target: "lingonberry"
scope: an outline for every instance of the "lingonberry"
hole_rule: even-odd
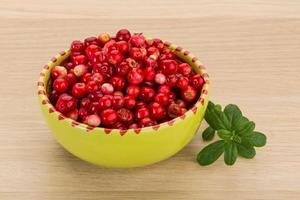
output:
[[[115,40],[111,40],[109,41],[104,45],[103,49],[104,55],[105,55],[112,51],[113,50],[117,50],[116,40],[115,42]]]
[[[145,47],[146,43],[145,43],[146,41],[145,37],[141,34],[135,34],[133,35],[132,35],[129,41],[129,44],[133,47]]]
[[[158,93],[155,97],[155,101],[159,103],[164,106],[168,105],[170,102],[170,98],[169,100],[168,94],[164,93]]]
[[[113,94],[113,96],[122,96],[123,97],[124,96],[123,92],[119,91],[115,91]]]
[[[128,74],[127,79],[130,84],[136,84],[136,85],[141,83],[144,79],[144,75],[142,70],[138,68],[133,68]]]
[[[157,61],[149,57],[149,58],[146,59],[145,62],[146,67],[151,67],[155,69],[157,69],[158,65]]]
[[[204,82],[204,80],[200,74],[197,74],[193,76],[192,77],[190,81],[191,86],[192,86],[197,89],[201,88],[203,86]]]
[[[87,81],[86,88],[87,92],[91,93],[97,91],[99,89],[99,85],[96,81],[92,81],[92,80],[88,82]]]
[[[144,77],[146,81],[150,81],[154,79],[155,75],[155,71],[154,68],[149,66],[150,67],[146,67],[144,70]]]
[[[88,112],[89,114],[93,114],[97,113],[97,112],[99,109],[99,104],[100,106],[99,102],[92,102],[89,107]]]
[[[140,87],[136,85],[129,85],[126,89],[126,93],[127,95],[132,97],[135,98],[140,94]]]
[[[100,51],[100,49],[98,45],[93,44],[88,46],[87,47],[85,50],[86,55],[90,58],[92,57],[93,54],[94,56],[94,53]]]
[[[167,59],[174,60],[175,58],[175,56],[173,52],[167,49],[168,50],[163,50],[160,56],[160,61],[167,60]]]
[[[169,94],[171,91],[170,87],[167,85],[161,85],[159,86],[157,91],[159,92],[157,93],[162,93]]]
[[[118,65],[116,67],[116,73],[121,76],[126,76],[131,69],[131,68],[128,64],[128,63],[124,61],[122,62]]]
[[[77,100],[73,97],[71,95],[65,94],[61,94],[56,103],[55,108],[60,112],[64,114],[68,114],[67,113],[72,111],[72,110],[76,109],[77,105]]]
[[[189,79],[186,77],[181,76],[180,78],[179,76],[177,83],[177,87],[181,89],[186,89],[189,84]]]
[[[139,128],[139,125],[136,123],[134,123],[130,125],[129,128],[131,129],[135,129]]]
[[[93,65],[93,71],[94,73],[98,72],[102,74],[105,78],[106,79],[110,78],[114,73],[114,67],[110,66],[109,64],[104,62],[105,63],[98,63]]]
[[[147,50],[148,56],[154,60],[157,60],[159,58],[160,54],[159,49],[155,47],[151,46],[153,47],[148,48]]]
[[[192,70],[191,66],[187,63],[182,63],[178,65],[178,73],[182,74],[184,76],[189,76],[192,71]]]
[[[78,77],[80,77],[84,75],[84,74],[88,72],[88,67],[85,65],[82,64],[80,65],[75,66],[74,70],[74,74]]]
[[[129,48],[129,46],[127,42],[125,41],[118,41],[116,44],[118,49],[122,54],[126,54],[128,52]]]
[[[93,74],[90,78],[90,80],[97,82],[98,84],[102,84],[104,80],[104,78],[102,74],[100,73],[93,73]]]
[[[66,62],[64,65],[64,67],[68,70],[70,70],[74,68],[75,67],[73,63],[71,62]]]
[[[187,104],[186,106],[185,100],[184,102],[182,99],[177,99],[176,98],[175,103],[181,107],[182,108],[186,108]]]
[[[60,95],[60,93],[55,90],[52,90],[49,96],[49,99],[52,104],[55,105]]]
[[[77,98],[80,98],[86,95],[87,93],[87,91],[85,83],[82,83],[81,82],[74,84],[74,86],[72,88],[72,95]]]
[[[53,89],[60,93],[62,93],[68,90],[69,85],[67,80],[66,80],[62,78],[59,78],[55,80],[53,84]]]
[[[80,108],[78,112],[78,115],[81,120],[82,120],[88,115],[88,111],[87,108]]]
[[[102,123],[106,126],[110,126],[117,122],[118,118],[117,112],[115,110],[111,109],[105,109],[107,110],[103,110],[100,115]]]
[[[137,120],[141,120],[141,119],[150,117],[150,112],[148,108],[147,107],[143,107],[138,109],[137,109],[135,113],[135,117]]]
[[[132,47],[130,50],[130,57],[136,60],[143,60],[145,57],[145,49],[143,48]]]
[[[162,51],[164,47],[164,42],[163,44],[162,40],[155,38],[156,39],[152,39],[152,46],[153,46],[160,50],[161,51]]]
[[[133,109],[135,106],[136,102],[135,98],[134,98],[130,96],[125,96],[124,99],[124,107],[128,108],[129,109]]]
[[[96,37],[89,37],[85,39],[84,42],[85,46],[87,47],[91,45],[98,45],[98,42]]]
[[[87,57],[86,56],[81,54],[81,55],[74,56],[72,60],[73,63],[76,67],[76,65],[85,64],[87,63]]]
[[[169,105],[167,109],[168,115],[170,118],[175,118],[181,115],[181,110],[182,108],[177,104],[173,103]]]
[[[114,86],[113,88],[112,84],[108,83],[105,83],[101,85],[101,90],[103,94],[112,94],[114,91]]]
[[[56,66],[52,69],[51,73],[51,77],[54,79],[60,78],[64,78],[67,74],[67,69],[65,67],[61,66]]]
[[[101,120],[99,116],[95,114],[91,114],[93,115],[89,115],[85,117],[84,122],[85,123],[91,126],[95,126],[96,127],[100,125],[101,124]]]
[[[97,40],[98,38],[98,43],[102,46],[104,46],[111,38],[109,34],[104,32],[105,33],[101,33],[98,37]]]
[[[116,34],[116,39],[119,41],[123,41],[121,40],[127,41],[129,40],[131,36],[130,32],[126,29],[123,29],[119,30]]]
[[[137,101],[135,107],[136,110],[144,107],[147,107],[147,104],[143,101]]]
[[[166,84],[170,87],[172,88],[173,87],[177,85],[178,77],[175,75],[169,75],[166,80]]]
[[[104,55],[103,51],[97,51],[92,54],[91,55],[89,59],[91,63],[91,64],[100,63],[104,62],[106,60],[106,56]]]
[[[113,99],[113,108],[116,109],[116,110],[124,107],[124,97],[117,95],[118,96],[114,96]]]
[[[87,97],[93,102],[99,101],[100,98],[103,97],[103,93],[99,90],[96,91],[91,93],[89,93]]]
[[[66,114],[64,115],[67,117],[76,121],[77,120],[79,116],[79,112],[78,109],[74,109],[73,111],[69,112]]]
[[[155,102],[151,102],[153,103],[150,103],[149,107],[150,113],[151,118],[155,120],[159,120],[163,119],[166,115],[166,111],[164,107],[159,103]]]
[[[113,101],[111,97],[105,95],[104,97],[103,95],[103,97],[99,99],[99,110],[104,110],[110,108],[112,108],[113,104]]]
[[[155,82],[158,84],[162,85],[166,83],[166,76],[165,75],[161,73],[157,73],[155,76]]]
[[[70,48],[72,52],[83,52],[85,47],[83,42],[79,41],[80,40],[76,40],[71,43],[71,47]]]
[[[171,75],[176,74],[178,65],[176,61],[175,60],[171,60],[167,59],[168,60],[164,60],[160,62],[160,66],[162,70],[162,72],[166,75]]]
[[[149,102],[154,98],[155,94],[155,92],[153,88],[146,86],[145,86],[141,88],[140,96],[139,96],[141,100],[146,101],[144,102]]]
[[[111,64],[115,65],[121,62],[123,57],[122,56],[121,52],[118,50],[113,50],[109,52],[107,58],[108,62]]]
[[[88,98],[87,97],[83,98],[80,102],[80,107],[83,108],[88,108],[90,106],[91,102],[92,101]]]
[[[193,102],[193,100],[194,102],[197,96],[197,93],[196,89],[189,85],[187,88],[181,91],[181,98],[185,101],[189,103]]]
[[[68,73],[65,78],[65,80],[70,84],[68,85],[72,87],[77,81],[78,81],[76,75],[73,73]]]
[[[125,124],[119,121],[116,122],[116,123],[109,127],[112,128],[122,130],[126,130],[127,128]]]
[[[125,80],[123,77],[119,76],[113,76],[112,78],[111,76],[110,82],[116,91],[117,90],[122,90],[125,86],[126,81]]]
[[[170,100],[175,100],[176,98],[176,94],[174,92],[170,92],[168,95]]]
[[[134,121],[134,117],[133,113],[129,110],[125,108],[122,108],[117,111],[118,119],[121,122],[127,125],[133,124],[131,123]]]
[[[91,81],[92,74],[90,73],[85,73],[85,74],[81,76],[81,81],[85,83],[89,82],[90,81]]]
[[[150,118],[144,118],[140,120],[139,124],[141,127],[145,127],[152,126],[157,124],[156,121],[155,121]]]

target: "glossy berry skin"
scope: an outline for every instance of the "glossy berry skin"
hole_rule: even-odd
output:
[[[134,47],[130,49],[130,57],[134,59],[135,60],[143,60],[145,57],[145,49]]]
[[[91,100],[88,98],[87,97],[83,98],[80,102],[80,107],[83,108],[89,108],[90,104],[91,104]]]
[[[129,40],[131,36],[130,32],[126,29],[123,29],[119,30],[116,34],[116,39],[119,41],[123,41],[121,40],[125,41],[129,41]]]
[[[103,94],[112,94],[114,91],[114,86],[113,88],[112,84],[108,83],[104,83],[103,85],[102,83],[101,90]]]
[[[143,101],[137,101],[135,107],[136,110],[141,109],[139,108],[147,107],[147,104]]]
[[[166,80],[166,84],[171,88],[177,85],[177,83],[178,79],[176,75],[169,75]]]
[[[119,121],[116,122],[116,123],[111,126],[110,127],[110,128],[122,130],[127,130],[127,128],[125,124]]]
[[[175,104],[179,105],[181,108],[186,108],[187,106],[185,102],[186,101],[180,100],[182,99],[177,99],[176,101],[175,99]]]
[[[157,73],[155,76],[155,82],[158,84],[162,85],[166,83],[166,76],[165,75],[161,73]]]
[[[110,41],[111,38],[109,34],[107,33],[102,33],[98,36],[97,40],[98,38],[98,43],[103,46],[109,41]]]
[[[149,57],[150,58],[146,58],[145,62],[144,60],[146,67],[150,67],[154,69],[157,69],[158,68],[158,64],[157,61]]]
[[[196,89],[191,86],[188,86],[187,88],[181,91],[181,98],[185,101],[189,103],[190,103],[196,100],[197,94],[197,93]]]
[[[116,73],[120,76],[126,76],[129,72],[131,69],[131,67],[127,64],[129,63],[122,61],[124,62],[122,62],[118,65],[116,67]]]
[[[108,62],[111,64],[115,65],[121,62],[123,57],[120,51],[118,50],[113,50],[109,52],[107,58]]]
[[[124,97],[124,96],[123,92],[119,91],[115,91],[113,94],[113,96],[119,96]]]
[[[157,60],[160,55],[160,52],[158,48],[154,47],[149,47],[147,50],[148,56],[155,60]]]
[[[127,125],[133,124],[132,123],[134,119],[134,116],[132,112],[129,110],[125,108],[122,108],[118,110],[117,113],[118,117],[118,121],[119,121]]]
[[[166,75],[171,75],[176,74],[178,65],[176,61],[174,60],[163,60],[160,64],[160,66],[162,70],[162,72]]]
[[[165,118],[166,114],[166,111],[164,107],[160,104],[156,102],[152,102],[149,106],[150,114],[151,118],[155,120],[160,120],[164,118]]]
[[[74,84],[74,86],[72,88],[72,95],[77,98],[80,98],[86,95],[87,93],[87,91],[85,83],[79,83],[81,82]]]
[[[81,81],[85,83],[89,82],[90,81],[91,81],[92,74],[90,73],[86,73],[81,77]]]
[[[155,72],[154,68],[149,66],[150,67],[146,67],[144,70],[144,77],[146,81],[150,81],[154,79],[155,77]]]
[[[170,104],[167,109],[168,115],[170,118],[175,118],[181,115],[181,110],[182,108],[177,104],[173,104],[175,103],[171,104]]]
[[[98,126],[101,124],[101,120],[99,116],[95,114],[91,114],[93,115],[89,115],[85,117],[84,122],[85,123],[91,126],[97,127]]]
[[[94,81],[90,80],[92,81],[87,82],[86,87],[87,92],[91,93],[96,91],[99,90],[99,84],[95,81]]]
[[[91,45],[98,45],[98,42],[96,37],[89,37],[85,39],[84,42],[85,46],[87,47]]]
[[[146,41],[145,37],[141,34],[136,34],[132,35],[129,41],[129,44],[133,47],[145,47],[146,43]]]
[[[105,79],[109,79],[114,73],[114,67],[111,66],[107,63],[96,63],[98,64],[94,64],[93,67],[93,72],[96,73],[97,73],[97,72],[102,74],[103,75]]]
[[[139,124],[141,127],[145,127],[152,126],[157,124],[156,121],[155,121],[150,118],[144,118],[140,120]]]
[[[54,90],[52,90],[49,96],[49,99],[52,104],[55,105],[60,95],[60,93]]]
[[[100,49],[98,45],[93,44],[88,46],[87,47],[85,50],[85,52],[89,59],[90,58],[95,54],[93,53],[100,51]]]
[[[161,56],[160,57],[160,61],[165,60],[174,60],[175,58],[174,52],[173,54],[170,50],[166,49],[168,50],[162,50]]]
[[[98,73],[93,73],[93,75],[91,75],[90,80],[97,82],[98,84],[102,84],[104,80],[104,76],[102,74]]]
[[[177,87],[181,89],[186,89],[188,87],[189,83],[189,79],[186,77],[182,77],[184,76],[180,77],[179,76],[177,83]]]
[[[72,59],[72,63],[76,66],[76,65],[85,64],[87,63],[87,57],[86,56],[81,54],[81,55],[74,56]]]
[[[103,93],[101,91],[97,90],[98,91],[95,91],[91,93],[89,93],[87,97],[93,102],[95,102],[99,101],[100,98],[103,97]]]
[[[125,41],[120,41],[116,42],[116,45],[118,49],[122,54],[126,54],[129,50],[129,46],[127,42]]]
[[[155,92],[153,88],[146,86],[141,88],[140,96],[139,96],[141,100],[146,101],[144,102],[149,102],[154,98],[155,94]]]
[[[115,110],[111,109],[105,109],[107,110],[103,110],[100,115],[102,123],[106,126],[110,126],[117,122],[118,118],[117,112]]]
[[[67,117],[76,121],[77,120],[79,116],[79,112],[78,109],[74,109],[73,111],[69,112],[66,114],[64,115]]]
[[[94,114],[98,112],[99,108],[99,102],[92,102],[89,107],[88,112],[90,114]]]
[[[75,108],[76,110],[77,104],[77,100],[73,97],[71,95],[65,94],[61,94],[56,103],[55,108],[60,112],[64,114],[68,114],[66,113],[73,111]]]
[[[128,128],[132,129],[136,129],[140,127],[137,123],[134,123],[128,126],[130,127]]]
[[[68,73],[65,78],[65,79],[68,83],[70,87],[71,85],[71,87],[78,81],[77,78],[74,73]]]
[[[141,83],[144,79],[144,75],[142,70],[138,68],[133,68],[128,74],[127,79],[130,84],[136,85]]]
[[[189,76],[192,71],[192,69],[190,65],[186,63],[182,63],[178,65],[178,73],[182,74],[184,76]]]
[[[169,94],[171,91],[170,87],[167,85],[162,85],[160,86],[159,86],[157,91],[159,92],[157,93],[162,93]]]
[[[62,78],[59,78],[55,80],[53,84],[53,89],[60,93],[63,93],[68,90],[69,85],[67,81],[68,80],[66,80]]]
[[[110,80],[110,82],[114,88],[115,90],[119,90],[119,91],[123,90],[123,89],[125,86],[126,81],[125,80],[123,77],[119,76],[113,76]]]
[[[190,81],[191,86],[192,86],[197,89],[202,88],[203,84],[204,84],[204,80],[200,74],[197,74],[193,76],[192,77]]]
[[[116,110],[120,109],[124,107],[124,97],[117,95],[118,96],[114,96],[113,99],[113,108]]]
[[[99,110],[103,110],[107,109],[112,108],[113,104],[113,99],[110,97],[105,95],[104,97],[103,95],[103,97],[99,99]]]
[[[106,56],[104,55],[103,51],[97,51],[92,54],[91,55],[89,59],[91,63],[91,64],[100,63],[104,62],[106,60]]]
[[[130,97],[136,98],[140,93],[140,87],[136,85],[129,85],[126,89],[126,95],[128,96],[132,96]]]
[[[136,102],[135,98],[134,98],[130,96],[125,96],[124,99],[124,107],[129,109],[133,109],[135,106]]]
[[[117,50],[116,40],[115,42],[115,40],[111,40],[105,44],[103,48],[103,52],[105,56],[106,55],[113,50]]]
[[[170,98],[169,100],[168,94],[164,93],[158,93],[155,97],[155,102],[157,102],[164,106],[168,105],[170,102]]]
[[[67,69],[65,67],[61,66],[56,66],[52,69],[51,73],[51,77],[54,79],[60,78],[64,78],[67,74]]]
[[[150,117],[150,112],[148,108],[146,107],[142,107],[138,109],[137,109],[135,113],[135,117],[137,120],[141,120],[141,119]]]
[[[85,119],[85,118],[88,114],[88,108],[82,108],[84,107],[80,108],[78,112],[78,116],[81,120]]]
[[[81,64],[74,67],[74,73],[77,77],[81,77],[82,76],[86,73],[88,72],[88,67],[85,65]]]
[[[164,47],[164,42],[163,44],[162,40],[155,38],[156,39],[152,39],[152,45],[161,51],[162,51]]]
[[[78,40],[76,40],[71,43],[71,47],[70,48],[72,52],[83,52],[85,47],[84,43]]]

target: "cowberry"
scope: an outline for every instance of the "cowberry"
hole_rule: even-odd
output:
[[[189,76],[192,71],[192,69],[190,65],[186,63],[182,63],[178,65],[178,72],[184,76]]]
[[[165,75],[161,73],[157,73],[155,76],[155,82],[158,84],[162,85],[166,83],[166,76]]]
[[[163,119],[166,115],[166,111],[164,107],[160,104],[156,102],[152,102],[149,106],[150,114],[151,118],[155,120],[159,120]]]
[[[162,93],[169,94],[171,91],[170,87],[167,85],[160,85],[158,88],[158,93]]]
[[[142,60],[144,59],[146,55],[145,56],[146,52],[144,51],[147,51],[143,48],[140,48],[134,47],[130,49],[130,57],[136,60]]]
[[[120,51],[118,50],[113,50],[109,52],[107,58],[108,62],[111,64],[115,65],[121,62],[122,60],[122,55]]]
[[[190,81],[191,86],[192,86],[197,89],[201,88],[203,86],[204,82],[204,80],[200,74],[197,74],[193,76],[192,77]]]
[[[113,99],[110,97],[106,95],[104,96],[103,97],[99,99],[99,110],[104,110],[110,108],[112,108],[113,104]]]
[[[128,51],[129,50],[129,46],[127,42],[125,41],[120,41],[116,43],[118,49],[122,54],[126,54]]]
[[[110,82],[114,88],[114,89],[118,90],[122,90],[125,86],[126,81],[125,80],[123,77],[119,76],[113,76],[112,78],[111,76]]]
[[[197,93],[196,89],[189,85],[187,88],[181,91],[181,98],[187,102],[190,103],[194,101],[195,101],[196,97],[197,97]]]
[[[152,126],[157,124],[158,123],[150,118],[144,118],[140,120],[139,124],[141,127],[145,127]]]
[[[60,78],[64,78],[67,74],[67,69],[65,67],[61,66],[56,66],[52,69],[51,73],[51,77],[54,79]]]
[[[86,87],[87,92],[91,93],[96,91],[99,90],[99,84],[95,81],[94,81],[90,80],[92,81],[87,82]]]
[[[105,109],[107,110],[103,110],[100,114],[101,119],[102,123],[106,126],[110,126],[117,122],[118,118],[117,112],[115,110],[111,109]]]
[[[155,97],[155,101],[159,103],[164,106],[169,104],[170,102],[170,98],[169,100],[168,94],[164,93],[158,93]]]
[[[126,89],[126,93],[127,95],[132,97],[135,98],[140,94],[140,87],[136,85],[129,85]]]
[[[141,119],[150,117],[150,112],[148,108],[146,107],[142,107],[138,109],[137,109],[135,113],[135,117],[137,120],[141,120]]]
[[[126,29],[123,29],[119,30],[116,34],[116,38],[118,41],[122,41],[123,40],[127,42],[130,38],[131,36],[130,32]]]
[[[189,79],[185,77],[181,76],[183,77],[179,77],[177,83],[177,87],[181,89],[186,89],[188,87],[189,83]]]
[[[136,84],[136,85],[141,83],[144,79],[144,75],[142,70],[138,68],[133,68],[128,74],[127,78],[129,83],[132,84]]]
[[[124,107],[128,108],[129,109],[133,109],[136,103],[136,102],[135,98],[134,98],[130,96],[125,96],[124,99]]]
[[[68,82],[69,86],[72,86],[78,81],[76,75],[73,73],[68,73],[65,78],[66,81]]]
[[[113,88],[112,84],[108,83],[105,83],[101,85],[101,90],[103,94],[112,94],[114,91],[114,86]]]
[[[74,84],[74,86],[72,88],[72,95],[77,98],[80,98],[86,95],[87,91],[85,83],[79,83],[81,82]]]
[[[140,96],[139,96],[141,100],[146,101],[144,102],[149,102],[154,98],[155,94],[155,92],[153,88],[146,86],[145,86],[141,88]]]
[[[99,109],[99,104],[100,106],[99,102],[92,102],[89,107],[88,112],[89,114],[93,114],[97,113],[97,112]]]
[[[80,103],[80,107],[83,108],[88,108],[90,106],[91,100],[89,98],[85,97],[86,98],[81,99]]]
[[[136,102],[135,108],[136,110],[144,107],[147,107],[147,104],[143,101],[140,101]]]
[[[118,96],[114,96],[113,99],[113,108],[117,110],[118,109],[122,108],[124,105],[124,97],[117,95]]]
[[[93,54],[94,56],[94,53],[99,51],[100,49],[98,45],[93,44],[88,46],[87,47],[85,50],[86,55],[87,55],[90,59]]]
[[[102,84],[104,80],[104,76],[100,73],[93,73],[93,74],[90,78],[90,80],[97,82],[98,84]]]
[[[73,96],[66,94],[61,94],[56,103],[55,108],[60,112],[64,114],[68,114],[67,113],[72,111],[75,109],[76,109],[77,105],[77,101]]]
[[[172,75],[176,74],[178,65],[176,61],[175,60],[171,60],[167,59],[168,60],[164,60],[160,62],[160,66],[162,70],[162,72],[166,75]]]
[[[76,66],[75,66],[74,70],[74,74],[78,77],[80,77],[84,75],[84,74],[88,72],[88,67],[85,65],[81,64]]]
[[[133,124],[131,123],[134,121],[134,117],[133,113],[129,110],[125,108],[122,108],[118,110],[117,113],[118,117],[118,121],[119,121],[127,125]]]
[[[91,114],[93,115],[89,115],[85,117],[84,122],[85,123],[91,126],[95,126],[96,127],[100,125],[101,124],[101,120],[99,116],[95,114]]]
[[[146,45],[146,41],[145,37],[141,34],[136,34],[132,35],[129,41],[129,44],[133,47],[144,47]]]
[[[69,112],[66,114],[64,115],[67,117],[76,121],[77,120],[79,116],[79,112],[78,109],[74,109],[74,110]]]
[[[71,47],[70,48],[72,52],[83,52],[85,47],[84,44],[85,43],[80,42],[82,41],[76,40],[71,43]]]
[[[98,45],[98,42],[96,37],[89,37],[85,39],[84,42],[85,46],[87,46],[87,47],[91,45]]]
[[[98,36],[97,40],[98,38],[98,43],[103,46],[111,39],[110,35],[107,33],[102,33]]]
[[[85,64],[87,63],[87,57],[86,56],[81,54],[81,55],[74,56],[72,60],[73,63],[76,67],[76,65]]]
[[[58,92],[62,93],[68,90],[69,85],[67,80],[66,80],[62,78],[59,78],[55,80],[53,84],[53,89],[57,91]]]

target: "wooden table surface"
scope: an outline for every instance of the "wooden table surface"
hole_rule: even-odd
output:
[[[296,0],[252,0],[248,1],[230,0],[214,1],[210,0],[178,1],[98,1],[94,0],[76,1],[1,0],[0,5],[0,51],[1,65],[0,82],[0,200],[23,199],[173,199],[300,199],[300,42],[300,2]],[[222,159],[207,167],[201,167],[195,161],[195,156],[204,145],[199,134],[178,154],[167,160],[148,167],[131,169],[104,169],[81,161],[64,150],[54,139],[43,120],[35,92],[38,74],[42,66],[58,51],[67,48],[72,39],[81,39],[105,31],[112,33],[125,26],[134,32],[142,32],[147,35],[166,39],[182,46],[199,57],[208,68],[212,83],[212,100],[222,104],[237,103],[247,116],[256,122],[257,129],[266,133],[268,137],[268,146],[257,150],[257,156],[252,160],[239,159],[233,167],[225,166]],[[203,124],[200,131],[207,125]]]

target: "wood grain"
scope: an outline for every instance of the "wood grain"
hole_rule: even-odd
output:
[[[248,1],[229,0],[217,1],[144,1],[98,1],[94,0],[78,1],[34,1],[1,0],[0,5],[0,56],[1,60],[0,87],[0,200],[21,199],[212,199],[300,199],[300,89],[300,2],[295,0],[283,1],[278,0]],[[225,104],[230,103],[237,103],[248,117],[256,121],[257,129],[267,133],[268,139],[267,146],[258,150],[257,155],[253,160],[240,159],[233,167],[226,167],[221,159],[210,167],[200,167],[195,161],[195,156],[204,144],[199,133],[189,145],[172,158],[157,164],[143,168],[121,170],[117,169],[104,169],[86,163],[69,154],[56,143],[42,118],[35,92],[35,83],[42,65],[60,50],[65,49],[73,39],[78,39],[97,34],[102,31],[113,33],[122,27],[127,27],[131,30],[171,41],[182,46],[197,55],[208,67],[212,82],[212,100]],[[203,123],[199,132],[205,127]]]

